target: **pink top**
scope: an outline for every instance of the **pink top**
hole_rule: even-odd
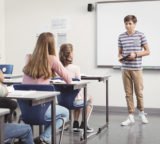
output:
[[[59,60],[56,56],[49,55],[48,59],[51,66],[52,71],[53,71],[63,78],[65,82],[69,84],[70,83],[72,82],[72,78],[69,73],[68,70],[65,69]],[[50,77],[49,79],[45,79],[42,77],[37,79],[33,79],[33,78],[25,74],[24,73],[23,80],[23,84],[49,84],[50,82]],[[27,64],[31,55],[28,55],[26,56],[27,60]]]

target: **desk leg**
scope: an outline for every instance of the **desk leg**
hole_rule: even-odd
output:
[[[3,133],[4,129],[4,117],[2,117],[4,116],[0,117],[0,144],[4,144],[4,131]]]
[[[87,87],[84,87],[84,101],[83,114],[84,128],[83,139],[86,140],[87,140],[87,135],[86,131],[87,123],[86,108],[87,94]]]
[[[52,121],[51,125],[52,129],[51,133],[52,139],[52,144],[56,144],[56,108],[55,97],[51,103],[51,119],[52,119],[51,123]]]
[[[109,119],[109,111],[108,98],[108,89],[109,91],[108,86],[108,80],[106,80],[106,121],[104,125],[100,127],[99,128],[97,132],[97,134],[101,132],[101,131],[107,127],[108,127]]]
[[[109,91],[108,86],[108,80],[106,80],[106,122],[108,127],[109,119],[109,107],[108,102],[109,104],[108,99],[108,89]]]

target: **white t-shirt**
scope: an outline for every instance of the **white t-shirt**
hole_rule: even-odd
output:
[[[81,80],[80,69],[80,67],[76,65],[72,64],[70,64],[65,67],[68,71],[70,75],[72,78],[76,78]],[[83,98],[83,91],[82,88],[75,99],[76,100],[82,100]]]

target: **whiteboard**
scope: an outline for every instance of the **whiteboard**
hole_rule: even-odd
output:
[[[136,30],[137,30],[144,33],[147,39],[151,54],[149,56],[143,57],[142,62],[143,66],[154,68],[155,67],[159,67],[160,65],[160,20],[159,16],[160,12],[160,1],[133,1],[129,2],[123,1],[113,1],[115,2],[111,1],[113,2],[97,3],[96,7],[97,25],[97,65],[100,66],[108,66],[121,65],[118,61],[118,35],[126,31],[125,28],[123,20],[126,15],[135,15],[137,18]]]

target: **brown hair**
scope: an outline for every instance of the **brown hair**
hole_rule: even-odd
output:
[[[127,15],[124,19],[124,23],[130,21],[132,21],[135,25],[137,23],[137,19],[136,16],[132,15]]]
[[[51,55],[56,55],[55,48],[55,42],[53,34],[49,32],[45,32],[45,33],[40,34],[37,41],[35,49],[34,49],[33,53],[29,59],[29,60],[28,64],[24,67],[23,72],[27,75],[35,79],[37,78],[44,77],[44,79],[50,78],[51,77],[53,73],[51,69],[51,67],[48,60],[48,56]]]
[[[67,66],[67,65],[72,63],[73,60],[70,56],[73,51],[73,47],[72,44],[68,43],[64,44],[63,43],[60,47],[59,56],[61,63],[62,61],[63,66]]]

